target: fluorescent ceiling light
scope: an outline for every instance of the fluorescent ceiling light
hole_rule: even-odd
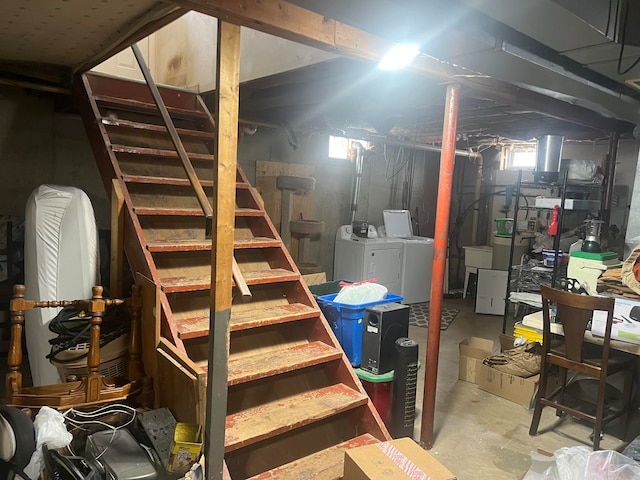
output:
[[[379,63],[378,67],[383,70],[395,70],[403,68],[409,65],[414,58],[419,54],[419,50],[417,46],[413,44],[406,45],[398,45],[389,50]]]

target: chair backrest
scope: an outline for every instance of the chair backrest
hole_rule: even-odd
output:
[[[583,353],[584,335],[595,310],[607,312],[607,321],[603,345],[602,356],[604,365],[609,355],[609,347],[613,317],[614,302],[613,298],[582,295],[555,289],[545,286],[541,286],[544,325],[543,330],[543,340],[545,353],[549,352],[550,346],[550,326],[551,320],[550,303],[554,303],[556,307],[556,314],[555,321],[562,324],[564,333],[565,353],[566,358],[572,361],[581,363],[583,359]]]

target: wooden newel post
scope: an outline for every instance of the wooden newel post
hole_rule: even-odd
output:
[[[87,365],[89,373],[87,379],[86,402],[93,402],[98,401],[102,385],[102,377],[99,372],[100,358],[100,327],[105,308],[105,303],[102,295],[103,291],[103,287],[99,286],[94,286],[92,290],[92,297],[90,304],[91,319],[89,352],[87,359]]]
[[[25,318],[25,302],[24,297],[25,293],[25,289],[24,285],[14,285],[13,290],[13,295],[10,306],[11,315],[10,319],[11,325],[11,339],[8,354],[8,373],[6,377],[6,385],[5,383],[6,393],[8,398],[13,394],[20,392],[22,388],[22,375],[20,370],[22,361],[22,338],[23,326]]]

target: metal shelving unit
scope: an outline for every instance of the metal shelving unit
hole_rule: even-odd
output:
[[[514,228],[512,229],[507,282],[507,287],[503,320],[503,333],[506,333],[506,327],[509,311],[509,297],[512,290],[514,264],[513,263],[514,247],[516,238],[518,217],[519,212],[522,208],[520,205],[520,198],[522,197],[521,188],[532,187],[536,188],[545,187],[555,187],[560,189],[560,205],[558,219],[558,234],[554,236],[553,247],[555,252],[554,261],[554,266],[551,273],[547,275],[538,275],[538,280],[546,279],[546,284],[555,287],[559,279],[566,276],[566,267],[559,265],[558,254],[560,243],[561,232],[563,231],[564,219],[567,212],[573,212],[580,211],[585,212],[589,210],[573,208],[569,210],[565,210],[565,203],[568,192],[576,184],[568,184],[568,172],[565,172],[561,184],[552,184],[537,182],[522,182],[522,171],[519,171],[516,186],[514,208]],[[600,184],[591,184],[587,185],[579,185],[579,189],[582,193],[587,192],[587,196],[600,189]],[[527,209],[544,210],[548,211],[553,209],[545,207],[533,207],[527,206]],[[517,274],[522,275],[521,270]]]
[[[531,183],[522,183],[522,169],[518,173],[515,196],[513,226],[512,230],[507,279],[507,284],[502,332],[506,334],[506,328],[510,304],[509,298],[512,290],[511,286],[512,280],[513,262],[514,248],[517,231],[518,214],[520,209],[521,188],[530,186],[533,187],[548,186],[551,184]],[[565,172],[561,186],[561,200],[558,218],[558,234],[554,236],[553,247],[555,252],[554,259],[554,266],[550,278],[550,283],[551,287],[555,287],[557,279],[559,268],[558,254],[560,241],[560,232],[562,231],[567,185],[568,172]],[[540,207],[532,207],[538,209],[544,209]],[[547,207],[543,210],[549,210]]]

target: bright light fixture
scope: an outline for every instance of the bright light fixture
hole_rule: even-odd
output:
[[[383,70],[395,70],[403,68],[409,65],[414,58],[419,54],[419,50],[417,46],[413,44],[406,45],[397,45],[387,52],[380,62],[378,67]]]

